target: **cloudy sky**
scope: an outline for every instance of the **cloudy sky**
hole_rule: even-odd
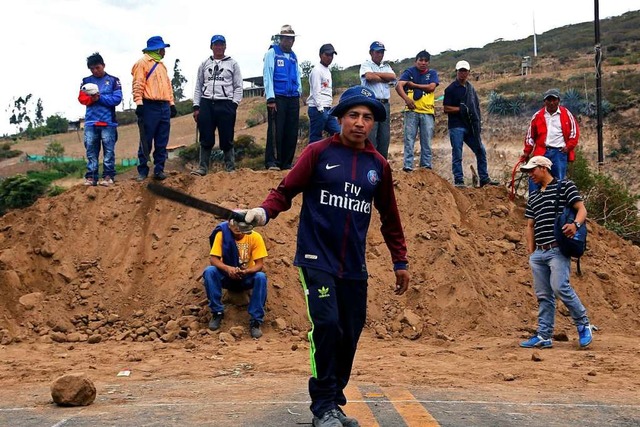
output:
[[[164,60],[171,74],[175,60],[179,59],[183,75],[189,80],[184,91],[191,99],[197,66],[210,54],[209,43],[212,34],[223,34],[227,39],[227,54],[238,60],[244,78],[261,75],[263,55],[269,45],[271,35],[278,33],[282,24],[291,24],[298,35],[294,49],[300,61],[317,61],[320,44],[331,42],[338,53],[333,62],[345,68],[357,64],[368,58],[368,47],[373,40],[381,40],[387,47],[386,60],[410,58],[423,48],[434,54],[450,49],[481,47],[499,38],[513,40],[525,38],[533,33],[533,23],[538,34],[560,26],[594,20],[594,2],[589,0],[537,0],[531,3],[507,0],[460,1],[450,4],[422,2],[406,3],[398,2],[386,7],[367,8],[361,2],[329,0],[314,2],[282,0],[278,1],[239,0],[228,2],[205,0],[180,1],[176,0],[6,0],[0,3],[0,39],[2,43],[2,65],[0,69],[0,135],[14,132],[16,127],[9,125],[10,107],[14,98],[32,93],[34,99],[42,99],[45,117],[57,113],[73,121],[84,115],[84,107],[77,102],[77,93],[82,77],[90,74],[86,66],[86,57],[97,50],[104,56],[107,72],[120,78],[123,84],[124,102],[118,109],[131,106],[131,68],[150,36],[161,35],[170,46]],[[599,0],[600,19],[640,9],[640,0]]]

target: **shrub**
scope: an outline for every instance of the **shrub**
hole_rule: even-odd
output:
[[[249,113],[248,117],[245,122],[248,127],[250,128],[266,122],[268,119],[267,111],[267,107],[265,103],[256,103],[251,109]]]
[[[12,150],[11,147],[11,143],[9,142],[5,142],[0,145],[0,159],[6,159],[16,157],[22,154],[22,152],[18,150]]]
[[[624,238],[640,245],[640,218],[636,204],[640,197],[632,195],[625,186],[611,177],[590,171],[586,158],[578,148],[575,162],[571,166],[570,177],[577,185],[583,196],[589,218]]]
[[[20,174],[7,178],[0,183],[0,214],[4,214],[7,209],[11,209],[27,207],[34,203],[37,198],[43,195],[48,185],[39,179],[34,179],[22,174]]]

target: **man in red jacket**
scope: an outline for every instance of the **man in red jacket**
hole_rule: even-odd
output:
[[[580,132],[576,119],[568,109],[559,105],[560,101],[560,93],[558,89],[548,89],[543,96],[545,106],[533,115],[525,138],[523,154],[519,160],[526,162],[530,157],[542,155],[550,159],[552,163],[551,174],[559,180],[565,179],[567,164],[575,160],[575,147],[577,146]],[[540,187],[529,179],[529,193],[536,191]]]

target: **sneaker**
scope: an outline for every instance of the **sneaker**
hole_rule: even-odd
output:
[[[164,172],[159,172],[154,174],[154,179],[157,180],[161,181],[166,179],[167,177]]]
[[[319,418],[314,416],[312,422],[312,427],[343,427],[343,425],[339,418],[338,412],[335,408],[327,411]]]
[[[212,315],[212,319],[210,321],[208,325],[209,329],[213,331],[217,330],[220,328],[221,322],[225,314],[221,313],[216,313]]]
[[[90,178],[85,178],[83,185],[86,186],[94,186],[96,185],[96,181]]]
[[[263,334],[260,327],[260,322],[256,320],[251,320],[249,325],[251,337],[255,339],[259,339]]]
[[[411,172],[414,170],[411,168],[407,167],[403,167],[402,171],[403,170],[405,172]]]
[[[582,348],[586,347],[590,345],[592,341],[592,326],[589,324],[585,325],[577,325],[577,329],[579,337],[579,346]]]
[[[280,167],[273,165],[274,166],[269,166],[267,169],[271,171],[279,171],[281,170]]]
[[[340,407],[338,407],[336,411],[336,415],[343,427],[360,427],[359,423],[355,418],[349,417],[344,413]]]
[[[527,340],[520,343],[520,347],[527,348],[539,348],[543,349],[552,347],[552,338],[546,339],[538,335],[536,335]]]
[[[138,177],[136,179],[137,182],[142,182],[146,180],[147,178],[147,176],[145,175],[138,175]]]
[[[198,169],[190,172],[191,175],[200,176],[205,176],[207,173],[207,171],[201,168]]]
[[[489,180],[480,183],[480,187],[483,187],[487,185],[495,186],[499,186],[500,184],[500,182],[496,180],[491,179],[487,179]]]
[[[105,176],[99,183],[100,186],[103,186],[108,187],[114,185],[114,180],[109,176]]]
[[[466,184],[458,182],[454,183],[454,185],[456,188],[465,188],[467,187]]]

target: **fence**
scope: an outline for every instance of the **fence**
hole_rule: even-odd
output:
[[[86,162],[86,157],[70,157],[62,156],[64,157],[55,158],[55,161],[64,163],[71,162],[79,161]],[[25,161],[30,162],[28,161],[39,162],[44,162],[50,159],[43,155],[32,155],[26,154]],[[125,158],[118,161],[122,166],[134,166],[138,165],[138,158]]]

